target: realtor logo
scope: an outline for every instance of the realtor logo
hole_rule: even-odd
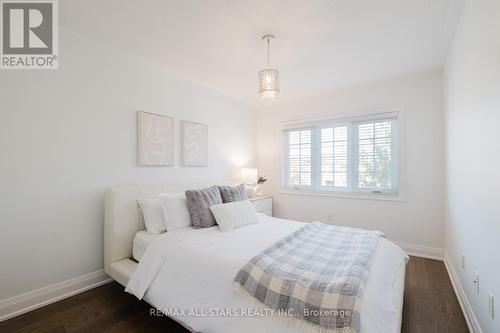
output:
[[[5,69],[57,69],[58,65],[58,51],[57,0],[33,0],[29,1],[9,0],[0,0],[2,28],[1,37],[0,68]]]

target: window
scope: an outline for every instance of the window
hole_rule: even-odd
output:
[[[299,129],[288,132],[289,162],[289,185],[306,186],[310,186],[311,184],[312,147],[311,136],[311,129]]]
[[[299,190],[377,193],[398,194],[397,131],[398,113],[391,113],[365,117],[361,117],[338,121],[324,121],[299,125],[294,125],[284,130],[284,168],[285,173],[284,182],[286,187]]]
[[[321,128],[321,157],[320,161],[321,165],[321,187],[343,188],[347,188],[347,175],[348,147],[347,126],[338,126],[336,127],[331,127]]]
[[[392,162],[391,145],[392,120],[384,120],[382,121],[364,123],[358,125],[358,156],[359,160],[358,173],[358,182],[359,188],[365,189],[388,190],[392,189],[392,177],[391,166]]]

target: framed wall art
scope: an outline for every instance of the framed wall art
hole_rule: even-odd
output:
[[[173,166],[174,160],[174,122],[173,118],[147,112],[141,111],[138,114],[138,162],[139,166]]]
[[[182,148],[182,166],[208,166],[208,126],[203,124],[187,121],[182,121],[181,124]]]

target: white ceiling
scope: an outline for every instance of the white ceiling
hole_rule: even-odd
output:
[[[208,0],[179,0],[175,1],[157,0],[66,0],[59,2],[61,24],[93,38],[107,42],[137,55],[159,63],[173,71],[253,105],[260,106],[264,105],[257,95],[257,72],[266,66],[265,45],[259,38],[266,33],[274,33],[277,38],[271,45],[271,66],[280,70],[281,95],[274,103],[286,102],[326,93],[345,87],[442,68],[463,4],[463,0]]]

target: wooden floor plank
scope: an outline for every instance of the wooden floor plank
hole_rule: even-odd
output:
[[[102,333],[119,333],[134,332],[149,333],[161,332],[184,333],[188,332],[180,325],[167,317],[150,317],[149,312],[150,307],[147,303],[138,301],[135,297],[124,292],[123,287],[113,282],[0,323],[0,333],[23,333],[27,332],[54,333],[84,333],[89,332]],[[406,271],[402,328],[402,333],[439,333],[443,332],[464,333],[468,332],[467,326],[459,304],[457,300],[443,262],[427,259],[411,257]]]
[[[406,271],[405,284],[405,294],[403,314],[402,333],[420,333],[447,332],[462,333],[469,332],[467,326],[466,322],[455,294],[447,272],[443,262],[435,260],[411,257]]]

